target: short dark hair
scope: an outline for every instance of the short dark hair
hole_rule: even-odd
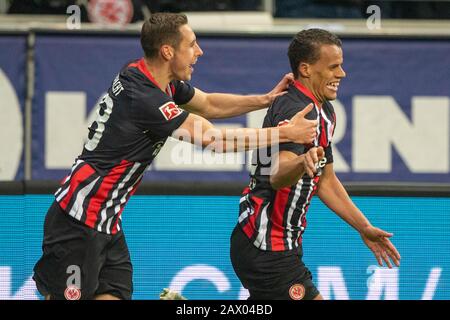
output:
[[[335,45],[342,48],[342,42],[337,36],[325,30],[312,28],[312,29],[302,30],[295,35],[289,46],[288,55],[292,71],[296,79],[298,76],[298,67],[301,62],[312,64],[320,59],[320,47],[323,45]]]
[[[182,38],[179,28],[189,22],[186,15],[178,13],[155,13],[148,19],[144,23],[141,30],[141,43],[144,53],[147,58],[156,58],[160,47],[164,44],[169,44],[175,48],[177,48]]]

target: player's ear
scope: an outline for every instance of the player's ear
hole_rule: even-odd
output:
[[[301,62],[298,67],[299,74],[303,77],[305,78],[309,78],[311,74],[310,67],[309,63]]]
[[[162,45],[160,49],[161,56],[166,60],[170,60],[172,59],[174,55],[174,51],[172,46],[168,45]]]

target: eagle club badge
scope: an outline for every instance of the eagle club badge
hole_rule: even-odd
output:
[[[64,296],[66,300],[79,300],[81,297],[81,291],[78,287],[74,285],[71,285],[67,287],[64,292]]]
[[[301,284],[295,284],[291,286],[289,290],[289,296],[290,296],[292,300],[302,300],[305,295],[305,289],[303,285]]]
[[[90,0],[88,6],[88,10],[89,20],[94,23],[97,23],[105,25],[109,25],[124,26],[131,22],[133,15],[133,5],[131,0]]]

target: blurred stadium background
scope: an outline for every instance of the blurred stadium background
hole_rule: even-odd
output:
[[[107,89],[119,68],[129,60],[140,57],[139,33],[142,20],[152,12],[161,11],[186,12],[205,54],[197,64],[192,83],[208,92],[263,93],[270,89],[289,68],[286,52],[291,37],[302,28],[319,27],[335,32],[343,39],[345,78],[335,105],[338,121],[334,140],[335,168],[356,203],[374,224],[395,234],[393,240],[402,255],[402,267],[390,270],[376,267],[376,262],[357,234],[315,199],[308,214],[308,228],[304,238],[304,260],[313,273],[315,282],[324,297],[330,299],[450,299],[450,1],[274,0],[162,1],[126,0],[67,1],[49,0],[8,1],[0,0],[0,239],[0,299],[39,299],[31,277],[33,265],[40,255],[43,219],[59,180],[63,178],[81,149],[97,101]],[[124,226],[134,266],[135,299],[157,299],[162,288],[171,287],[190,299],[244,299],[247,295],[234,274],[228,257],[229,239],[237,217],[239,194],[248,181],[247,154],[211,157],[197,150],[170,142],[164,148],[145,177],[145,182],[124,211]],[[265,112],[261,111],[244,116],[216,122],[220,125],[259,127]]]

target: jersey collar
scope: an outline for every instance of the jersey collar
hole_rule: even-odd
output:
[[[316,106],[320,108],[322,104],[321,105],[309,89],[304,86],[300,81],[296,80],[294,80],[294,86],[301,92],[313,101]]]
[[[154,84],[159,88],[161,88],[158,83],[154,78],[148,69],[147,69],[144,58],[141,58],[138,62],[138,66],[137,66],[140,71]]]
[[[159,88],[161,88],[158,83],[154,78],[148,69],[147,69],[144,58],[141,58],[141,59],[135,62],[129,64],[128,67],[135,67],[143,73],[153,84]]]

